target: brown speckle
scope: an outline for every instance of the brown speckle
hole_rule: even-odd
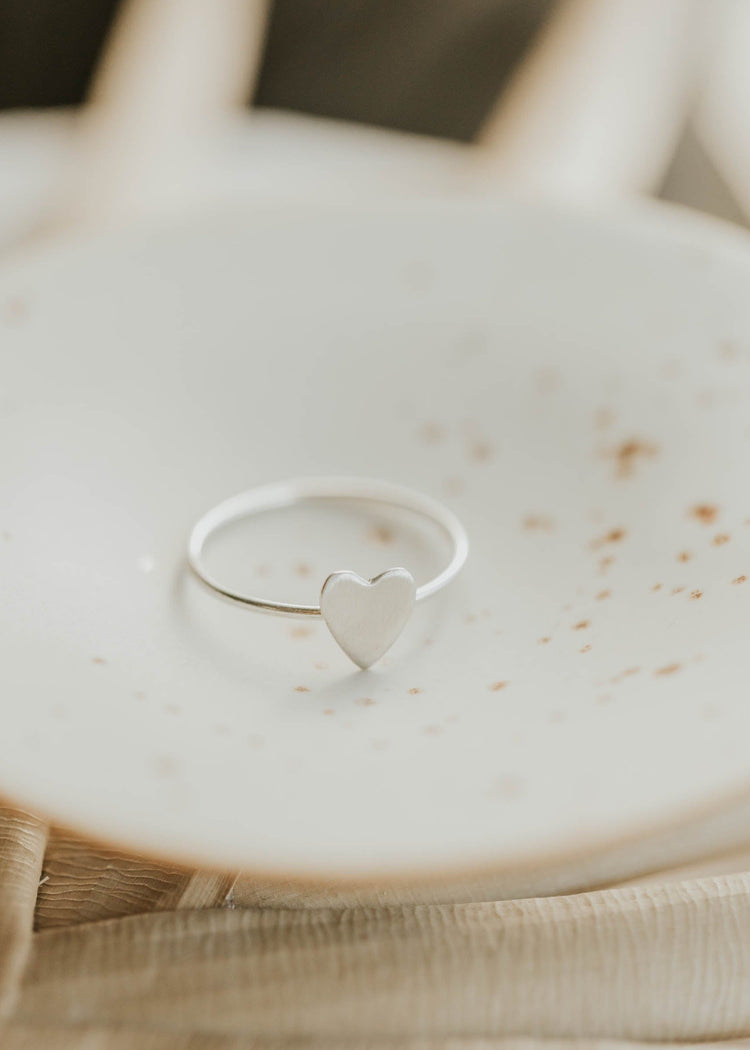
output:
[[[626,669],[616,675],[610,680],[613,685],[618,683],[641,672],[640,671],[640,667],[634,666]]]
[[[588,652],[592,650],[592,646],[591,644],[587,644],[578,651],[582,654],[588,653]]]
[[[726,362],[730,362],[736,360],[739,355],[739,350],[737,346],[732,340],[724,339],[719,343],[718,350],[718,355],[720,359]]]
[[[738,585],[742,584],[746,582],[748,578],[746,575],[740,575],[732,580],[732,585]]]
[[[652,592],[657,592],[661,590],[663,585],[661,584],[663,583],[656,583],[651,588]]]
[[[16,295],[5,301],[3,313],[5,320],[11,323],[16,323],[21,321],[28,315],[29,309],[29,304],[27,299],[20,295]]]
[[[257,750],[262,748],[264,744],[264,739],[261,735],[255,734],[250,734],[247,739],[248,746],[252,748]]]
[[[719,512],[719,508],[713,504],[705,503],[701,503],[691,507],[688,513],[703,525],[711,525],[716,519]]]
[[[303,578],[306,578],[310,576],[312,571],[310,566],[306,563],[298,563],[295,568],[296,575]]]
[[[489,687],[491,691],[496,692],[502,691],[507,687],[509,683],[508,681],[501,680],[495,682]]]
[[[134,692],[134,696],[137,700],[142,701],[146,699],[146,695],[144,691],[139,690],[139,691]]]
[[[447,496],[456,497],[460,496],[465,490],[466,484],[464,479],[458,476],[454,476],[446,479],[442,485]]]
[[[417,695],[421,694],[423,690],[421,688],[417,687],[413,687],[408,690],[408,694],[411,695]]]
[[[304,626],[296,626],[290,629],[290,637],[294,639],[302,639],[310,637],[313,633],[313,631],[310,627]]]
[[[175,775],[176,767],[176,763],[174,758],[169,755],[161,755],[155,757],[152,762],[152,770],[154,775],[158,778],[169,778]]]
[[[442,734],[442,727],[438,725],[428,725],[423,728],[423,734],[430,736],[436,736]]]
[[[494,449],[488,441],[478,439],[471,442],[468,447],[467,452],[470,459],[476,462],[486,462],[491,459],[494,453]]]
[[[92,657],[92,663],[98,666],[106,666],[107,660],[101,657]]]
[[[689,551],[685,550],[677,554],[676,560],[681,563],[685,563],[691,560],[693,554]]]
[[[698,589],[694,589],[696,590],[691,591],[689,597],[690,600],[696,600],[700,599],[703,595],[703,591]]]
[[[382,545],[388,545],[394,542],[394,532],[392,528],[382,523],[372,527],[368,534],[368,538],[371,542]]]
[[[492,783],[487,793],[488,797],[500,799],[507,801],[512,801],[521,797],[524,789],[523,782],[518,776],[510,774],[503,774],[495,779]]]
[[[601,693],[596,698],[596,703],[600,705],[604,705],[610,702],[613,698],[611,693]]]
[[[716,391],[707,389],[700,391],[697,395],[696,400],[699,406],[703,408],[710,408],[715,404],[717,397]]]
[[[667,676],[675,674],[681,670],[681,664],[677,663],[672,663],[659,668],[654,671],[654,676]]]
[[[627,534],[625,529],[621,527],[616,527],[609,530],[601,536],[593,540],[590,545],[592,550],[596,550],[605,545],[619,543],[625,538]]]
[[[328,716],[333,716],[335,713],[334,709],[330,708],[327,708],[323,710],[323,715]]]
[[[480,330],[467,332],[457,344],[457,352],[460,360],[470,360],[479,356],[487,352],[489,340],[486,332]]]
[[[309,693],[310,691],[309,687],[301,685],[296,686],[294,691],[300,693]]]
[[[611,597],[612,593],[610,589],[606,589],[599,592],[595,597],[596,601],[602,601],[607,599]]]
[[[590,627],[590,620],[582,620],[577,622],[577,623],[573,625],[572,629],[577,631],[586,629]]]
[[[611,426],[615,418],[615,414],[612,409],[604,407],[597,410],[594,415],[594,427],[599,430],[603,430]]]
[[[677,379],[682,373],[682,362],[676,359],[666,359],[661,366],[661,374],[664,379],[671,380]]]
[[[712,542],[713,546],[720,546],[724,545],[730,541],[730,535],[726,533],[719,533],[713,537]]]
[[[355,702],[358,706],[367,707],[374,706],[377,702],[376,700],[370,697],[366,697],[356,700]]]
[[[555,521],[551,516],[543,514],[527,514],[523,520],[522,525],[525,530],[534,531],[552,531],[555,526]]]
[[[649,442],[636,438],[631,438],[626,440],[607,453],[615,461],[615,477],[622,479],[631,477],[634,473],[638,462],[656,456],[657,452],[657,447]]]
[[[543,645],[549,644],[551,640],[551,636],[543,636],[538,640],[538,644]]]
[[[426,444],[433,445],[437,444],[443,440],[445,436],[445,430],[438,422],[432,421],[427,421],[420,429],[418,435],[420,439]]]
[[[676,586],[672,588],[671,594],[674,596],[680,594],[684,592],[686,588],[683,586]]]
[[[544,394],[554,392],[561,386],[562,380],[560,373],[556,369],[550,368],[539,369],[535,377],[535,383],[537,391]]]

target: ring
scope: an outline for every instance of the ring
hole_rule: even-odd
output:
[[[212,508],[194,525],[188,542],[188,563],[193,572],[202,583],[223,598],[260,611],[292,617],[322,616],[336,642],[355,664],[364,669],[370,666],[392,646],[410,617],[415,604],[441,590],[458,574],[467,559],[469,547],[468,537],[458,518],[438,501],[404,487],[382,481],[359,478],[320,477],[316,478],[299,478],[255,488],[231,497]],[[390,568],[368,581],[349,569],[332,572],[323,582],[319,605],[298,605],[273,601],[237,592],[216,580],[204,567],[204,554],[207,542],[216,531],[234,521],[269,511],[290,507],[306,501],[323,499],[378,503],[417,514],[438,526],[451,543],[452,552],[446,568],[418,587],[411,573],[403,567]]]

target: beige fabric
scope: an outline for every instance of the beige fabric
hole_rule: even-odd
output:
[[[8,1015],[14,1006],[19,982],[23,972],[32,941],[32,920],[47,834],[45,825],[30,814],[0,809],[0,1019]]]
[[[44,861],[44,878],[37,897],[34,925],[38,929],[63,926],[153,911],[221,906],[232,888],[234,876],[195,872],[173,865],[162,864],[134,857],[120,851],[83,840],[64,831],[52,829]]]
[[[647,1040],[701,1040],[750,1035],[750,874],[658,886],[626,888],[570,897],[487,904],[372,909],[268,911],[213,910],[159,913],[37,933],[14,1017],[18,1022],[50,1025],[136,1023],[146,1028],[275,1039],[381,1039],[528,1036],[613,1037]]]
[[[397,1047],[403,1050],[510,1048],[595,1046],[618,1040],[690,1042],[750,1037],[750,872],[658,882],[573,895],[501,902],[362,906],[345,903],[341,894],[327,894],[332,907],[314,906],[326,896],[322,889],[312,896],[292,887],[252,889],[252,880],[162,866],[52,831],[29,815],[0,810],[0,995],[8,1022],[0,1035],[1,1050],[132,1050],[282,1050],[286,1047]],[[711,866],[746,864],[745,854],[712,859]],[[252,905],[263,897],[273,907]]]

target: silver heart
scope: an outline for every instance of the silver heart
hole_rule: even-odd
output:
[[[333,572],[326,580],[321,591],[320,604],[321,613],[333,637],[345,653],[362,669],[366,669],[381,657],[394,643],[411,615],[416,600],[416,584],[411,574],[404,568],[392,568],[369,581],[350,571]]]

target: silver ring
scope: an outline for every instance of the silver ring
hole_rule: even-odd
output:
[[[225,599],[260,611],[292,617],[322,616],[334,638],[347,655],[361,668],[369,667],[389,649],[409,619],[415,603],[434,594],[448,584],[463,567],[469,552],[468,536],[458,518],[437,500],[398,485],[371,479],[339,477],[299,478],[255,488],[231,497],[212,508],[193,526],[188,543],[188,562],[193,572],[203,584]],[[269,511],[291,507],[305,501],[322,499],[371,502],[398,508],[420,515],[439,527],[451,543],[452,551],[448,564],[435,577],[418,587],[411,573],[403,567],[391,568],[368,581],[348,569],[331,573],[322,584],[320,605],[299,605],[269,600],[235,591],[214,578],[204,566],[205,545],[216,531],[234,521]]]

